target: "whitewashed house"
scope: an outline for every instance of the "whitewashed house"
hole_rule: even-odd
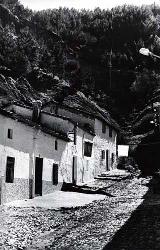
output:
[[[52,192],[56,189],[61,189],[63,182],[74,183],[79,184],[93,180],[95,176],[113,168],[116,157],[116,146],[117,132],[118,128],[116,123],[111,125],[107,119],[100,115],[95,116],[94,114],[86,113],[77,109],[65,106],[58,108],[58,115],[50,110],[52,105],[45,105],[42,111],[38,101],[33,108],[34,109],[16,104],[9,106],[5,109],[0,109],[0,202],[3,203],[18,199],[30,198]]]
[[[94,132],[95,136],[94,136],[92,144],[93,149],[93,153],[92,155],[94,163],[94,177],[102,173],[110,170],[116,167],[117,147],[117,134],[120,130],[119,126],[111,117],[109,113],[105,110],[101,108],[95,103],[89,100],[80,92],[79,95],[73,96],[69,96],[65,99],[64,99],[63,103],[57,106],[57,103],[52,101],[45,105],[42,109],[52,114],[56,114],[67,117],[78,124],[82,129],[86,128]],[[87,166],[91,159],[88,157],[83,158],[83,153],[82,156],[82,160],[79,156],[78,161],[78,168],[83,169],[82,165]],[[80,175],[78,180],[83,181],[83,177],[82,179]],[[82,139],[85,134],[83,131]]]

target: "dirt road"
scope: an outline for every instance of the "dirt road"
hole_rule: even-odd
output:
[[[2,206],[0,207],[1,211],[0,216],[0,249],[61,249],[76,250],[103,249],[108,243],[112,241],[119,230],[131,216],[132,213],[145,202],[145,198],[149,189],[146,185],[149,180],[133,178],[135,179],[128,179],[120,182],[109,180],[101,182],[106,187],[106,191],[115,196],[111,197],[106,196],[105,200],[96,201],[83,207],[57,210],[36,208],[31,207],[29,208],[18,208]],[[124,250],[128,248],[120,248]]]

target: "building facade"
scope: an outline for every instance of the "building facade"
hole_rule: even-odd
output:
[[[46,106],[43,111],[36,108],[30,108],[19,105],[11,105],[4,110],[0,109],[0,200],[1,204],[14,200],[32,198],[38,195],[50,193],[57,189],[60,190],[64,182],[81,184],[91,181],[98,175],[113,168],[116,160],[116,147],[117,131],[110,126],[102,119],[98,117],[94,117],[88,114],[78,113],[74,110],[59,109],[58,115],[52,112]]]

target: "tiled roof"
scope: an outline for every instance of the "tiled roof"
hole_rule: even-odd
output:
[[[85,115],[83,116],[88,116],[90,117],[99,119],[106,122],[109,125],[118,131],[120,130],[120,126],[118,124],[110,115],[105,109],[103,109],[96,104],[96,103],[91,100],[87,99],[83,93],[82,92],[78,92],[78,93],[74,95],[70,95],[65,98],[62,104],[58,104],[58,103],[54,101],[54,96],[53,99],[43,105],[43,108],[49,105],[55,105],[53,106],[59,105],[64,108],[70,110],[71,110],[76,113],[81,113]]]
[[[77,94],[72,96],[68,96],[65,98],[63,103],[62,106],[71,108],[76,110],[74,111],[81,112],[87,115],[87,114],[91,116],[104,121],[109,125],[116,129],[116,130],[120,130],[120,128],[116,121],[112,118],[111,117],[109,113],[104,109],[103,109],[100,107],[94,102],[93,101],[86,98],[83,93],[79,92]]]

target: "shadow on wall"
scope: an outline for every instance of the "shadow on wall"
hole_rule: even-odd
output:
[[[143,203],[134,211],[129,219],[120,229],[113,237],[111,241],[102,249],[105,250],[156,250],[160,249],[160,177],[158,183],[155,176],[149,184],[149,190],[145,196],[143,197],[144,199]]]

